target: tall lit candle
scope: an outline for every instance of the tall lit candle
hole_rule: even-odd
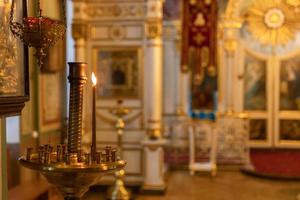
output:
[[[97,79],[94,73],[92,73],[92,81],[93,87],[92,85],[93,90],[92,108],[92,144],[91,149],[92,159],[95,160],[96,156],[96,91]]]

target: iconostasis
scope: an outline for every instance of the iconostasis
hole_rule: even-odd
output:
[[[145,171],[149,170],[144,163],[146,159],[145,156],[142,142],[146,136],[160,138],[162,130],[162,71],[162,1],[158,0],[142,1],[144,0],[136,0],[132,1],[120,0],[108,1],[105,0],[101,1],[78,1],[74,2],[74,11],[72,31],[73,37],[75,41],[76,61],[83,61],[89,64],[89,74],[95,72],[98,80],[96,92],[97,140],[99,147],[103,148],[108,144],[116,145],[117,141],[116,122],[118,117],[113,114],[115,109],[119,106],[118,102],[122,102],[122,106],[131,111],[124,117],[125,127],[123,138],[123,152],[124,158],[127,162],[126,171],[126,181],[132,184],[141,185],[145,177]],[[87,133],[91,131],[90,118],[88,113],[92,113],[91,101],[91,90],[87,90],[87,101],[85,102],[84,129]],[[105,177],[100,183],[110,183],[113,181],[112,177]],[[156,161],[159,165],[159,175],[163,165],[160,161]],[[87,134],[85,141],[88,146],[90,139]],[[91,88],[91,83],[87,82],[87,88]]]
[[[232,79],[229,85],[232,89],[233,98],[231,103],[235,111],[244,112],[249,113],[250,123],[250,144],[254,147],[270,147],[297,148],[300,141],[300,117],[298,88],[300,75],[299,70],[300,65],[298,57],[300,53],[299,44],[299,19],[300,5],[299,1],[287,0],[281,0],[277,1],[269,0],[262,1],[256,0],[251,1],[229,1],[227,9],[223,17],[221,25],[224,34],[223,39],[220,44],[224,50],[223,55],[222,70],[229,70],[232,75]],[[227,88],[223,88],[223,92]]]

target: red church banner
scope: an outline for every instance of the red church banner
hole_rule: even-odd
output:
[[[217,21],[218,17],[217,8],[217,0],[183,0],[183,15],[182,50],[181,70],[184,72],[191,70],[192,74],[192,110],[213,110],[215,103],[215,95],[217,88]]]

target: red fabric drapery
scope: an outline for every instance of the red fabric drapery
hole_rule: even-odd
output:
[[[218,18],[217,7],[217,0],[183,0],[183,18],[182,41],[182,49],[181,70],[184,72],[188,70],[192,70],[192,109],[207,109],[212,110],[214,107],[214,93],[217,88],[217,22]]]

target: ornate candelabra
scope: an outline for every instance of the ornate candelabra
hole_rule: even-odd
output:
[[[15,2],[15,0],[12,0],[10,16],[9,22],[11,31],[15,36],[20,38],[25,44],[36,49],[35,56],[38,60],[38,64],[42,67],[44,58],[46,57],[49,49],[52,46],[56,43],[58,39],[62,38],[66,31],[66,23],[65,4],[65,0],[63,0],[62,5],[63,21],[55,20],[42,16],[42,11],[40,7],[40,0],[37,1],[37,10],[40,16],[34,17],[27,17],[23,18],[23,24],[13,21],[14,15],[13,17]]]
[[[115,172],[115,182],[113,186],[108,189],[107,195],[108,199],[115,200],[129,200],[131,197],[131,193],[126,188],[124,183],[125,171],[124,169],[121,169]],[[122,106],[123,102],[122,100],[118,100],[118,107],[114,109],[110,110],[111,113],[118,117],[115,126],[117,133],[117,147],[119,154],[120,157],[123,157],[123,148],[122,144],[123,134],[125,126],[125,122],[123,118],[123,117],[127,115],[132,111],[128,108],[126,108]]]
[[[23,166],[40,172],[51,184],[55,185],[62,194],[66,200],[77,200],[81,198],[84,193],[88,191],[89,187],[94,184],[105,174],[120,170],[125,166],[125,162],[122,160],[118,160],[116,156],[116,150],[110,147],[106,147],[104,152],[97,152],[83,153],[81,147],[82,137],[82,113],[83,91],[83,86],[87,79],[85,73],[86,67],[86,63],[69,63],[70,67],[70,74],[68,78],[70,83],[69,117],[68,132],[68,139],[67,144],[57,145],[56,149],[49,145],[40,146],[35,153],[32,148],[27,148],[27,155],[20,158],[19,161]],[[92,160],[92,158],[96,158],[96,160]]]

